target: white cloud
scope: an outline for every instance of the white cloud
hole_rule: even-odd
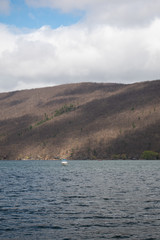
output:
[[[85,10],[86,8],[90,8],[90,6],[94,6],[95,4],[100,3],[100,4],[106,2],[103,0],[70,0],[25,0],[28,5],[35,7],[48,7],[60,9],[65,12],[69,12],[75,10],[76,8],[76,10],[80,9],[81,10]]]
[[[10,10],[10,0],[0,0],[0,16],[2,14],[6,15],[9,14]]]
[[[151,21],[160,16],[160,1],[158,0],[150,1],[152,0],[132,0],[134,1],[128,0],[26,0],[27,4],[34,7],[48,7],[56,9],[59,9],[64,12],[70,12],[76,10],[82,10],[86,12],[86,17],[87,21],[91,24],[104,23],[122,26],[138,25],[143,24],[147,24]]]
[[[159,68],[160,56],[160,20],[158,19],[153,21],[150,25],[145,27],[128,29],[129,28],[120,28],[100,24],[96,26],[88,27],[86,25],[80,24],[68,27],[62,27],[54,30],[46,26],[25,34],[16,32],[4,25],[0,25],[0,37],[1,41],[0,50],[0,92],[17,89],[46,86],[72,82],[88,81],[113,82],[132,82],[146,80],[158,79],[160,74]]]

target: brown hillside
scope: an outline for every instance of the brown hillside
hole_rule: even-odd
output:
[[[142,152],[146,150],[150,150],[160,152],[160,80],[155,81],[139,83],[129,85],[117,84],[89,83],[70,84],[39,89],[19,91],[0,94],[0,159],[55,159],[59,158],[82,159],[107,159],[121,157],[126,158],[139,158]]]

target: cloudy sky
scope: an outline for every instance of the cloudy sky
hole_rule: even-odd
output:
[[[0,0],[0,92],[31,88],[57,85],[67,83],[88,81],[101,82],[113,82],[130,83],[148,80],[159,79],[160,75],[160,0],[55,0]]]

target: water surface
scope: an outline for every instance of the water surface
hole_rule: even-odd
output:
[[[6,240],[9,239],[15,240],[50,239],[64,240],[71,239],[89,239],[93,240],[104,239],[117,239],[160,240],[160,161],[69,161],[69,166],[61,166],[60,161],[0,161],[0,239]]]

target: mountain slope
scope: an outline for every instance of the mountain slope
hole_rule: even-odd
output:
[[[126,158],[139,158],[142,152],[146,150],[150,150],[160,152],[160,96],[159,92],[160,88],[160,80],[155,81],[138,83],[128,85],[118,84],[88,83],[70,84],[53,87],[4,93],[0,93],[0,159],[55,159],[60,158],[83,159],[107,159],[121,157]]]

